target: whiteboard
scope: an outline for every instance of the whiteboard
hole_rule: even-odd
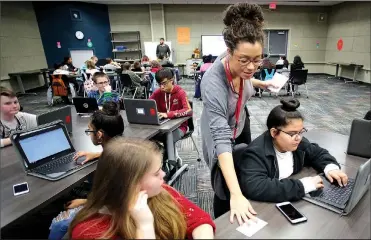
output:
[[[157,44],[158,46],[159,42],[144,42],[145,52],[144,54],[147,55],[150,60],[157,60],[156,52]],[[172,63],[173,51],[171,46],[171,42],[165,42],[169,47],[171,51],[171,54],[169,59]]]
[[[70,55],[72,59],[73,65],[78,68],[81,68],[85,62],[91,58],[94,55],[93,50],[71,50],[70,53]]]
[[[222,35],[203,35],[201,36],[201,40],[202,46],[201,44],[202,55],[207,55],[211,54],[213,56],[218,56],[226,51],[227,51],[227,47],[225,44],[224,39]]]

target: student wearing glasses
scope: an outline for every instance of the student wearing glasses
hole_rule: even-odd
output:
[[[111,102],[106,102],[103,106],[102,110],[99,110],[93,113],[89,122],[88,127],[84,132],[90,137],[93,144],[96,145],[101,145],[104,150],[110,140],[123,135],[124,129],[124,121],[119,112],[118,104]],[[49,240],[56,240],[62,239],[67,232],[69,226],[74,217],[83,207],[86,203],[87,199],[75,199],[66,204],[66,210],[62,212],[56,217],[54,218],[50,227]],[[84,155],[85,159],[82,164],[101,157],[102,152],[93,152],[79,151],[74,157],[75,160]]]
[[[242,219],[246,221],[250,218],[254,218],[255,212],[249,202],[243,195],[237,179],[232,153],[233,145],[241,143],[249,143],[251,139],[249,116],[245,106],[250,97],[254,95],[254,87],[264,89],[274,85],[269,81],[254,80],[253,76],[262,62],[262,56],[264,39],[263,24],[264,19],[262,10],[257,4],[240,3],[227,7],[223,21],[225,25],[223,32],[224,41],[227,47],[227,52],[218,57],[213,64],[204,75],[201,84],[201,94],[204,106],[201,118],[202,140],[204,158],[211,170],[212,186],[214,190],[214,214],[215,218],[231,210],[230,222],[234,222],[232,218],[236,215],[238,222],[242,225]]]
[[[311,143],[301,135],[307,131],[304,127],[303,117],[297,109],[300,105],[299,100],[293,99],[289,101],[281,100],[282,105],[278,105],[268,114],[267,123],[268,130],[257,138],[247,147],[235,154],[237,174],[241,188],[243,194],[250,199],[258,201],[271,202],[298,201],[307,193],[323,188],[322,178],[318,175],[299,179],[288,179],[291,175],[299,173],[305,166],[313,167],[318,173],[324,173],[327,178],[330,182],[336,181],[339,186],[346,186],[348,179],[347,175],[340,170],[340,165],[332,155],[326,150],[314,143]]]
[[[187,95],[185,91],[178,85],[174,85],[174,80],[175,76],[171,69],[167,68],[161,68],[155,75],[155,79],[160,87],[149,97],[156,101],[158,112],[160,119],[165,118],[173,119],[176,118],[188,116],[192,116],[192,109],[188,101]],[[187,131],[188,127],[187,120],[181,124],[179,128],[173,131],[173,139],[174,143],[184,136]],[[167,147],[167,152],[171,151],[170,146],[167,146],[166,142],[166,136],[160,136],[155,138],[165,143]]]
[[[102,106],[105,102],[110,101],[114,101],[112,102],[118,103],[120,99],[119,94],[111,90],[110,82],[108,77],[105,73],[101,72],[97,72],[93,75],[92,79],[94,83],[98,90],[93,90],[88,93],[88,97],[90,98],[94,98],[96,99],[99,106]]]

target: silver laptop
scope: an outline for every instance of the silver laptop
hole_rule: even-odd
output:
[[[77,164],[81,159],[74,161],[73,158],[76,152],[72,144],[63,121],[57,121],[49,124],[42,125],[36,128],[26,131],[21,131],[14,133],[11,137],[12,143],[21,157],[23,163],[27,174],[52,181],[56,181],[76,172],[94,163],[94,161],[85,163],[84,165]]]
[[[347,154],[361,157],[366,158],[371,158],[371,122],[370,120],[360,119],[354,119],[352,122],[349,139],[347,150]]]
[[[72,132],[72,121],[71,108],[70,106],[66,106],[52,111],[47,112],[37,116],[37,121],[38,125],[41,125],[49,123],[54,121],[61,120],[63,121],[66,127],[68,132],[71,134]]]
[[[346,215],[350,213],[369,189],[370,185],[370,165],[371,159],[360,166],[355,179],[349,178],[347,186],[343,187],[340,187],[335,184],[331,184],[324,175],[322,176],[324,185],[323,189],[312,192],[306,195],[303,199],[307,201],[341,214]]]
[[[170,120],[171,119],[160,119],[158,116],[157,104],[156,104],[155,100],[149,99],[124,99],[124,103],[128,121],[129,123],[138,124],[143,124],[160,125]]]

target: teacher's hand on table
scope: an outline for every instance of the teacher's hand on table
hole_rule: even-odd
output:
[[[230,222],[233,223],[235,215],[240,226],[241,225],[245,222],[248,222],[249,219],[256,221],[256,217],[253,215],[257,214],[252,207],[249,201],[241,194],[233,194],[231,195],[230,204],[231,213],[230,218]]]

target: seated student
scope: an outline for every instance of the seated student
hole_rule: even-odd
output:
[[[103,151],[95,173],[93,187],[85,205],[77,214],[71,223],[68,234],[68,239],[186,239],[210,239],[214,237],[215,225],[209,215],[170,186],[164,184],[163,178],[165,174],[162,170],[162,157],[157,145],[149,141],[129,139],[119,137],[110,141]]]
[[[141,65],[139,61],[135,61],[133,65],[132,71],[137,72],[143,72],[144,70],[144,69]]]
[[[70,72],[74,72],[78,69],[77,68],[73,66],[72,59],[71,57],[64,57],[63,68],[63,69],[68,71]]]
[[[150,61],[147,55],[143,55],[143,56],[141,60],[141,65],[146,68],[146,67],[150,67]]]
[[[96,67],[94,60],[87,60],[86,63],[86,72],[87,74],[91,74],[91,77],[94,73],[99,72],[100,72],[99,68]]]
[[[281,57],[277,60],[276,65],[284,65],[284,59],[286,59],[286,57],[284,56],[279,56]]]
[[[105,73],[101,72],[97,72],[93,75],[92,79],[94,83],[94,84],[97,88],[97,90],[92,90],[88,93],[88,97],[90,98],[94,98],[96,99],[99,106],[102,106],[105,102],[112,101],[117,103],[120,99],[120,97],[118,93],[111,90],[110,82],[108,77]]]
[[[269,58],[268,54],[265,54],[263,55],[264,57],[262,61],[262,65],[261,63],[260,69],[272,69],[276,66],[270,62]]]
[[[201,65],[200,70],[202,72],[206,72],[207,69],[212,66],[212,55],[210,54],[211,55],[204,56],[203,60],[203,64]]]
[[[150,97],[150,99],[155,99],[160,118],[168,118],[172,119],[187,116],[192,116],[192,109],[188,101],[186,92],[178,85],[174,85],[173,81],[175,76],[171,70],[167,68],[163,68],[156,73],[155,77],[156,81],[161,88],[156,89]],[[187,120],[181,124],[179,128],[173,131],[173,137],[175,143],[177,141],[187,132],[188,126]],[[161,138],[160,140],[165,143],[165,140]]]
[[[154,60],[152,61],[151,62],[151,73],[155,73],[161,69],[162,69],[162,67],[160,63],[158,61]]]
[[[172,67],[174,66],[172,62],[167,59],[162,55],[159,55],[159,59],[158,59],[161,66],[167,66]]]
[[[106,65],[104,67],[104,69],[110,68],[108,69],[114,69],[121,68],[121,65],[119,63],[115,62],[110,58],[106,58]]]
[[[0,110],[0,125],[1,147],[7,146],[11,144],[10,136],[13,132],[21,130],[25,130],[37,127],[37,119],[36,115],[23,112],[20,112],[20,105],[16,94],[12,91],[4,87],[0,86],[0,93],[1,97],[0,106],[1,106]]]
[[[128,62],[125,62],[122,66],[122,72],[123,74],[127,74],[129,75],[132,82],[132,85],[138,88],[137,91],[136,96],[142,96],[144,91],[144,88],[147,87],[148,81],[144,81],[136,74],[132,71],[130,70],[131,66],[132,65]]]
[[[291,70],[302,69],[304,69],[304,64],[301,59],[301,57],[297,55],[296,57],[295,55],[293,62],[290,67]]]
[[[305,194],[324,187],[320,176],[305,177],[300,179],[288,179],[292,175],[298,173],[306,166],[312,167],[320,173],[324,173],[330,182],[336,181],[341,186],[345,186],[348,180],[347,175],[340,170],[340,166],[332,155],[326,150],[314,143],[310,143],[302,134],[307,131],[304,127],[303,117],[297,109],[300,105],[299,100],[293,99],[289,101],[281,100],[282,105],[277,106],[268,114],[267,123],[268,130],[250,143],[248,147],[239,154],[235,163],[238,177],[242,192],[247,198],[258,201],[273,202],[296,201],[301,199]]]
[[[94,64],[94,66],[98,71],[99,67],[95,67],[95,65],[98,61],[98,59],[95,55],[93,56],[89,59],[86,61],[85,61],[84,65],[80,68],[81,70],[86,71],[87,69],[87,65],[88,61],[89,61],[91,60]]]
[[[104,149],[108,142],[112,139],[118,136],[122,136],[124,129],[124,121],[122,117],[119,112],[119,108],[118,104],[111,102],[105,102],[101,111],[100,109],[92,114],[87,130],[84,132],[89,135],[94,145],[101,145],[103,149]],[[75,199],[68,204],[67,207],[68,210],[60,213],[56,218],[54,218],[50,227],[50,233],[48,239],[52,240],[61,239],[67,232],[69,225],[73,218],[86,202],[86,199]],[[95,152],[91,152],[79,151],[74,158],[76,159],[85,155],[86,159],[81,163],[84,164],[84,163],[100,157],[102,152],[93,153]]]

